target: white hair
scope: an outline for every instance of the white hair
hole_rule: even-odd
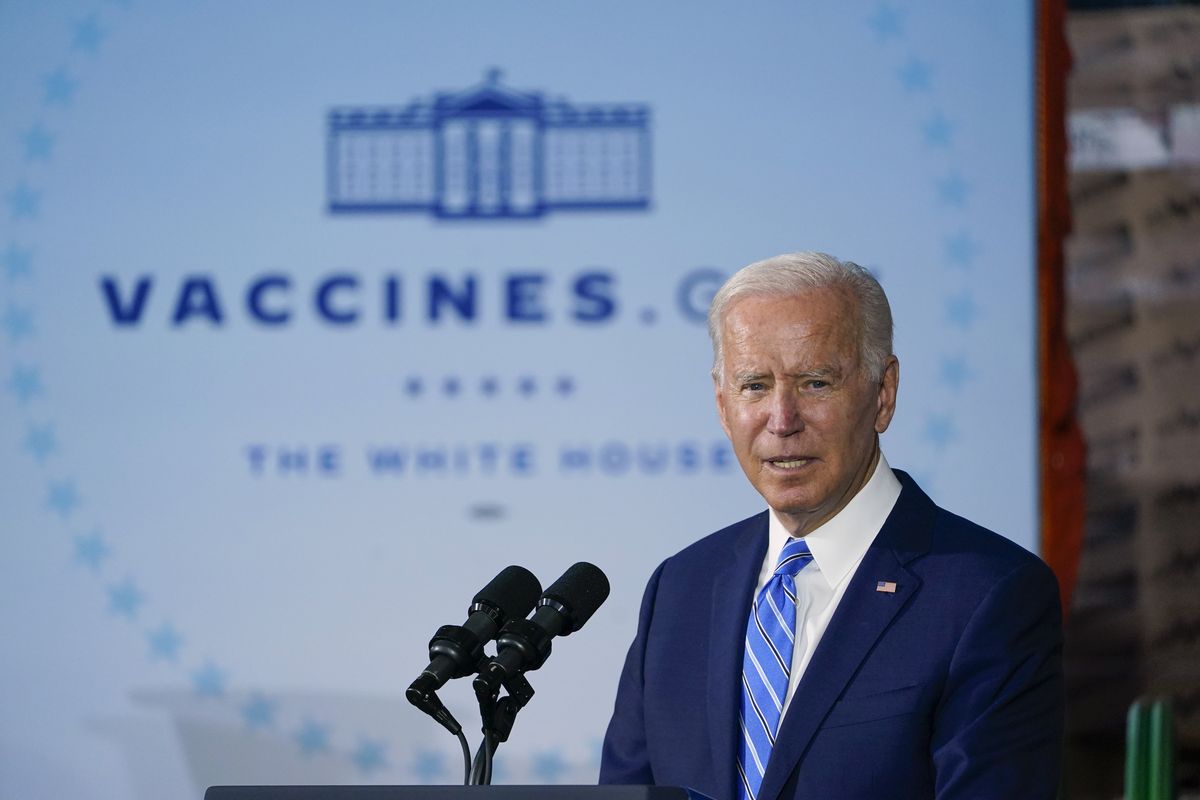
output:
[[[856,324],[860,364],[872,381],[880,380],[893,347],[893,324],[889,302],[879,282],[868,270],[850,261],[844,261],[820,252],[798,252],[776,256],[753,263],[736,272],[715,294],[708,313],[708,329],[712,341],[714,357],[712,375],[720,383],[723,379],[723,329],[725,315],[737,300],[750,296],[791,297],[816,289],[839,288],[847,290],[855,300]]]

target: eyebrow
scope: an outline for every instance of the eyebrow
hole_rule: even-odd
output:
[[[819,378],[840,377],[842,373],[840,369],[832,366],[823,366],[802,371],[794,374],[794,377],[803,378]]]
[[[804,379],[818,378],[819,379],[841,377],[842,371],[834,366],[822,366],[793,373],[788,373],[789,377]],[[742,383],[758,381],[771,377],[771,373],[756,371],[747,371],[733,374],[733,380],[737,383]]]
[[[769,377],[769,373],[759,372],[752,372],[748,371],[736,373],[732,376],[735,383],[742,383],[758,381]]]

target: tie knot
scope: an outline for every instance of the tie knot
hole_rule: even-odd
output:
[[[790,538],[783,548],[774,572],[776,576],[787,576],[794,577],[797,573],[811,562],[813,558],[807,543],[803,538]]]

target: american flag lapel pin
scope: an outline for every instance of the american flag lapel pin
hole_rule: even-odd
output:
[[[897,585],[895,582],[887,581],[878,581],[876,587],[876,592],[887,593],[895,593],[897,589]]]

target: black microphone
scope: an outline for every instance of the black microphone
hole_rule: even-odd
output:
[[[497,639],[497,653],[480,672],[473,683],[477,696],[483,701],[495,698],[505,680],[521,673],[539,669],[551,652],[551,639],[556,636],[565,636],[580,629],[606,599],[610,590],[608,579],[598,567],[580,561],[568,569],[542,596],[531,619],[515,618],[504,624]]]
[[[437,698],[434,692],[448,681],[474,673],[484,658],[483,645],[493,639],[506,621],[524,618],[534,606],[541,591],[540,581],[524,567],[513,565],[507,567],[474,596],[468,618],[462,626],[449,625],[440,627],[429,643],[430,663],[406,691],[406,696],[411,703],[432,716],[457,735],[460,728]]]

